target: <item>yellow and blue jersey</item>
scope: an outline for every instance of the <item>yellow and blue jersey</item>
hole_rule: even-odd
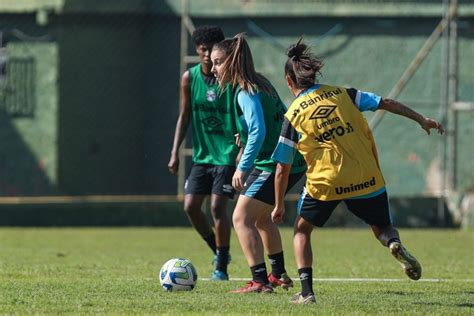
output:
[[[292,104],[286,113],[279,140],[272,157],[277,162],[288,164],[292,163],[295,152],[299,151],[303,155],[308,166],[306,188],[309,195],[315,199],[324,200],[335,200],[368,197],[379,194],[385,190],[385,183],[379,166],[377,153],[373,136],[367,123],[361,112],[369,110],[376,111],[380,103],[381,97],[374,94],[353,89],[318,84],[303,92]]]

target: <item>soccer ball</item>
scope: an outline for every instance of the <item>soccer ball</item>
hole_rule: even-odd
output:
[[[196,270],[190,260],[182,258],[174,258],[167,261],[161,268],[159,277],[161,286],[167,291],[191,290],[195,287],[197,280],[197,274]]]

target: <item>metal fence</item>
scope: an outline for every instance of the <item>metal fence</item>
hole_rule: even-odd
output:
[[[190,163],[189,149],[182,152],[186,167],[178,178],[168,174],[167,166],[179,105],[179,79],[183,69],[192,65],[194,52],[189,36],[191,25],[218,24],[229,37],[244,30],[247,34],[258,69],[270,79],[286,102],[291,100],[282,75],[285,48],[303,34],[315,52],[325,58],[322,82],[350,86],[387,96],[396,85],[445,15],[446,3],[432,0],[416,1],[349,0],[325,1],[281,1],[277,0],[219,1],[195,0],[184,10],[187,1],[123,1],[111,4],[101,2],[59,1],[58,7],[14,10],[0,6],[1,53],[0,62],[0,195],[6,197],[31,196],[74,196],[107,195],[126,196],[175,195],[180,192]],[[444,144],[439,137],[425,137],[412,123],[389,116],[375,131],[383,168],[391,194],[399,196],[442,195],[445,188],[467,191],[474,189],[472,137],[474,113],[463,111],[455,124],[453,113],[446,110],[449,75],[446,67],[448,32],[447,27],[433,43],[397,97],[424,114],[443,119],[449,128],[450,145]],[[473,3],[459,0],[462,14],[457,18],[458,72],[449,76],[457,78],[456,101],[470,102],[474,101],[472,64],[474,41]],[[313,4],[344,5],[345,11],[336,15],[320,15]],[[409,13],[386,13],[384,5],[411,4],[415,11]],[[351,6],[368,5],[373,7],[368,17],[360,10],[350,15]],[[261,4],[277,7],[266,15],[250,9]],[[431,5],[435,8],[430,15],[415,10],[420,5]],[[297,3],[299,9],[308,6],[304,16],[290,8]],[[447,170],[454,170],[455,175],[450,179]]]

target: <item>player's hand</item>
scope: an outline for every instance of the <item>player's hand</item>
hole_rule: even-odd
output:
[[[170,173],[174,175],[175,175],[178,173],[179,167],[179,159],[177,155],[172,155],[168,164],[168,168]]]
[[[241,171],[242,170],[237,169],[234,174],[233,176],[232,183],[233,188],[237,190],[237,191],[241,191],[243,190],[244,182],[245,172]]]
[[[285,213],[285,209],[284,205],[280,205],[282,206],[275,206],[275,207],[271,214],[271,218],[274,223],[279,224],[283,222],[283,217]]]
[[[436,129],[439,135],[440,133],[440,135],[444,134],[444,127],[437,121],[430,118],[424,118],[423,122],[420,124],[423,129],[429,134],[431,129]]]

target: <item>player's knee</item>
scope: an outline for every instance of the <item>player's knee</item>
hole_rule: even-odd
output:
[[[295,223],[294,228],[294,236],[299,235],[303,235],[307,238],[310,238],[312,232],[314,228],[313,224],[310,223],[300,217],[298,217]]]
[[[249,227],[255,223],[255,221],[249,218],[247,214],[244,213],[246,212],[235,212],[235,210],[232,219],[233,225],[235,229],[238,229],[242,227]]]
[[[211,206],[211,214],[214,220],[221,220],[226,218],[227,216],[226,209],[218,208],[220,207]]]
[[[238,212],[234,212],[232,218],[232,222],[235,229],[237,229],[244,224],[244,219],[242,215],[237,213]]]
[[[293,240],[294,246],[298,246],[303,245],[311,241],[311,232],[309,232],[305,230],[301,230],[299,231],[295,231],[294,237]]]
[[[190,204],[185,204],[184,207],[184,212],[188,215],[192,215],[196,214],[201,211],[201,208],[196,205]]]

